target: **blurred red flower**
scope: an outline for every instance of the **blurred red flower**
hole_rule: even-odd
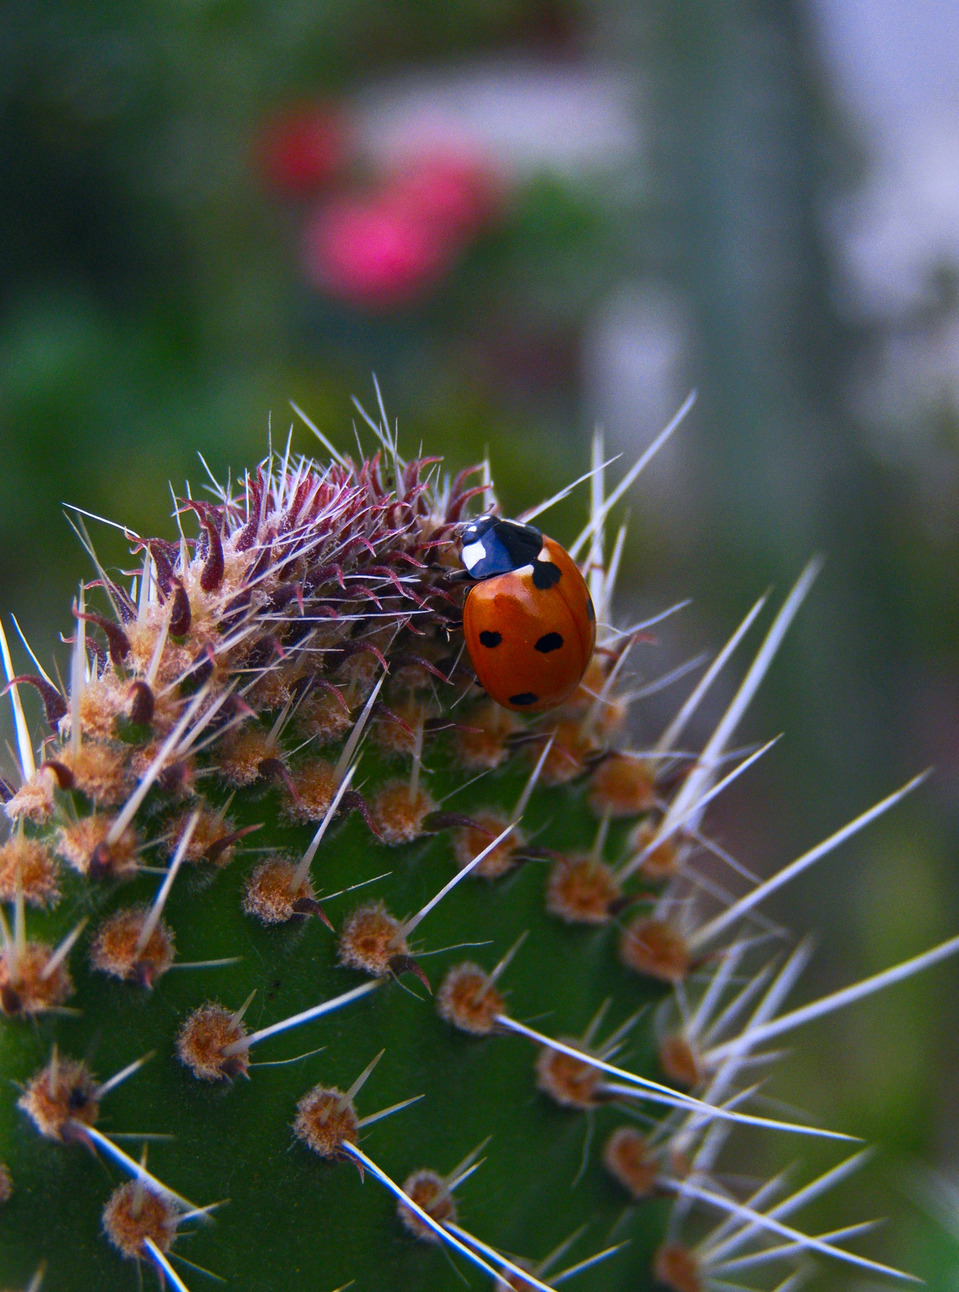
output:
[[[425,220],[403,205],[379,195],[371,197],[340,197],[320,206],[305,226],[303,247],[304,265],[308,279],[320,289],[351,304],[370,309],[390,309],[423,297],[447,271],[460,247],[460,241],[433,221]]]
[[[465,239],[481,231],[498,213],[503,201],[503,186],[492,167],[480,157],[461,150],[429,153],[410,157],[388,182],[384,196],[392,204],[406,209],[414,216],[439,226],[447,235]]]
[[[258,169],[265,183],[283,196],[294,197],[306,196],[327,182],[341,170],[350,152],[349,130],[342,111],[334,105],[321,103],[304,103],[284,109],[267,122],[256,141],[255,153]]]

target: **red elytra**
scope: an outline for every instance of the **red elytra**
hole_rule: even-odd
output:
[[[557,706],[576,689],[592,656],[595,640],[595,614],[586,581],[570,555],[554,540],[543,535],[543,547],[535,566],[551,565],[551,586],[537,586],[531,566],[482,579],[471,587],[464,606],[463,625],[467,648],[480,684],[495,701],[510,710],[536,712]]]

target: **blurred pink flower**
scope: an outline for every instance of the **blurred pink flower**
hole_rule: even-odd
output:
[[[285,108],[267,122],[256,141],[255,152],[258,169],[267,186],[286,197],[301,197],[309,194],[328,181],[342,169],[350,149],[349,132],[342,112],[334,105],[319,103],[305,103]]]
[[[318,207],[305,228],[303,246],[304,267],[309,280],[320,289],[351,304],[370,309],[391,309],[414,301],[427,294],[448,269],[460,247],[460,239],[451,237],[448,231],[382,195],[370,197],[342,196]]]
[[[388,183],[384,196],[388,202],[406,209],[414,216],[439,226],[447,235],[465,239],[475,235],[495,217],[503,203],[503,185],[491,166],[478,156],[462,150],[429,153],[409,157]]]

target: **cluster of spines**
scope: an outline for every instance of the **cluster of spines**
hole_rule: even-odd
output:
[[[516,946],[490,971],[468,960],[450,968],[436,989],[435,1008],[451,1026],[475,1036],[521,1035],[540,1047],[532,1078],[544,1096],[581,1113],[614,1102],[629,1115],[600,1150],[603,1165],[633,1202],[655,1194],[676,1196],[673,1228],[655,1257],[655,1277],[674,1292],[697,1292],[720,1279],[743,1244],[754,1264],[823,1252],[877,1270],[884,1268],[783,1223],[810,1191],[760,1209],[732,1198],[710,1176],[729,1126],[742,1122],[806,1131],[744,1112],[741,1074],[765,1058],[756,1048],[816,1009],[777,1013],[802,964],[801,951],[739,984],[738,969],[768,932],[750,920],[760,898],[891,805],[902,790],[738,901],[721,894],[720,914],[701,917],[706,880],[696,871],[696,854],[715,849],[700,825],[706,803],[757,755],[748,751],[723,775],[730,738],[811,579],[805,575],[776,620],[736,696],[698,759],[673,751],[685,723],[759,610],[756,606],[653,749],[628,749],[622,667],[638,634],[606,634],[577,694],[563,709],[528,723],[477,696],[455,644],[457,585],[449,577],[457,527],[471,494],[465,473],[443,491],[432,481],[433,463],[402,463],[388,435],[381,455],[357,468],[341,457],[322,472],[305,461],[268,459],[236,497],[180,506],[201,523],[196,543],[142,542],[143,564],[129,591],[98,570],[115,618],[90,613],[80,592],[69,687],[60,690],[45,673],[15,677],[3,641],[17,724],[21,782],[5,796],[11,834],[0,848],[0,897],[14,905],[13,928],[2,922],[0,1008],[11,1018],[61,1010],[73,997],[68,957],[85,930],[80,923],[54,947],[27,937],[25,907],[51,908],[59,900],[61,861],[95,885],[136,875],[157,840],[170,856],[153,903],[120,906],[92,930],[86,952],[94,969],[150,991],[175,961],[175,937],[163,919],[164,903],[182,865],[226,866],[253,826],[235,827],[228,796],[263,784],[276,787],[288,824],[315,826],[311,845],[294,856],[272,852],[249,873],[242,906],[249,917],[269,925],[328,918],[309,871],[330,824],[353,810],[387,847],[448,831],[456,873],[415,916],[400,918],[375,897],[356,906],[335,931],[339,963],[371,980],[290,1018],[248,1034],[241,1007],[203,1001],[179,1026],[176,1055],[201,1082],[228,1082],[249,1074],[249,1050],[267,1037],[348,1006],[387,980],[412,972],[431,988],[408,937],[460,880],[495,882],[534,857],[550,866],[542,897],[548,914],[566,925],[613,926],[620,964],[671,990],[677,1017],[660,1014],[659,1053],[664,1083],[611,1064],[635,1019],[597,1043],[601,1012],[580,1039],[551,1038],[510,1017],[504,988]],[[183,1220],[207,1215],[160,1183],[95,1127],[101,1097],[140,1062],[101,1084],[77,1061],[55,1053],[19,1101],[41,1135],[62,1142],[78,1139],[109,1154],[133,1177],[111,1197],[103,1221],[120,1252],[158,1264],[174,1280],[166,1255]],[[319,1084],[301,1097],[293,1134],[324,1158],[350,1158],[398,1192],[400,1217],[414,1236],[444,1241],[511,1287],[545,1287],[538,1273],[514,1265],[457,1226],[451,1195],[473,1164],[444,1177],[419,1166],[400,1189],[357,1145],[359,1127],[411,1102],[360,1119],[352,1103],[370,1067],[347,1092]],[[531,770],[515,805],[450,813],[430,795],[423,752],[441,731],[461,770],[477,777],[526,757]],[[539,848],[520,828],[529,797],[543,786],[575,786],[595,817],[595,842],[580,852]],[[595,492],[590,523],[591,583],[601,622],[607,617],[617,556],[604,568],[597,554],[609,501]],[[53,731],[37,767],[16,688],[29,681],[40,691]],[[717,1237],[684,1248],[676,1228],[694,1200],[726,1213]],[[361,792],[352,786],[365,741],[410,769]],[[669,1109],[659,1122],[640,1131],[649,1103]],[[213,770],[226,792],[204,797],[202,781]],[[951,943],[921,961],[950,953]]]

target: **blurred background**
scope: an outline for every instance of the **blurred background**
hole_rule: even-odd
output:
[[[767,585],[781,597],[814,552],[827,563],[744,734],[787,738],[726,797],[718,829],[726,846],[769,873],[928,764],[936,772],[908,803],[781,894],[773,913],[820,940],[805,997],[883,968],[959,930],[959,618],[959,12],[950,0],[778,0],[199,0],[177,4],[15,0],[5,7],[0,55],[0,593],[47,664],[86,561],[61,512],[67,502],[152,534],[172,535],[170,488],[203,488],[205,461],[219,478],[252,465],[296,423],[295,449],[315,446],[289,408],[294,399],[337,445],[350,450],[353,395],[372,408],[374,372],[411,455],[420,443],[458,469],[489,451],[504,508],[514,514],[586,469],[594,424],[626,470],[695,385],[695,410],[633,490],[619,618],[631,622],[688,596],[692,601],[635,660],[644,682],[722,640]],[[774,1092],[881,1146],[876,1164],[820,1217],[895,1216],[869,1252],[926,1276],[932,1289],[959,1289],[959,1190],[926,1183],[928,1167],[959,1179],[957,971],[953,965],[799,1035]],[[555,510],[548,529],[568,541],[582,516],[583,493]],[[123,564],[123,535],[93,526],[104,560]],[[641,710],[644,731],[676,702],[675,688]],[[832,1269],[821,1286],[867,1287]]]

